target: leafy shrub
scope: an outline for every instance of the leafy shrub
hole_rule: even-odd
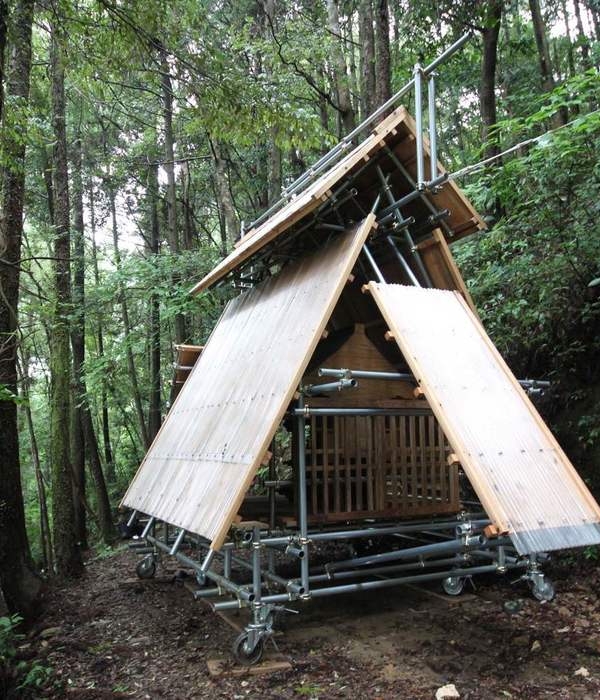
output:
[[[18,659],[18,643],[24,639],[24,635],[17,632],[17,628],[23,620],[18,614],[6,617],[0,617],[0,697],[8,699],[13,698],[32,698],[37,696],[35,691],[47,684],[51,674],[51,669],[41,664],[37,661],[30,662]]]

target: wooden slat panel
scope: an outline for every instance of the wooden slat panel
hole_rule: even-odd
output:
[[[208,538],[216,549],[220,546],[303,374],[375,219],[371,214],[365,221],[331,241],[328,246],[289,265],[281,273],[234,299],[228,305],[123,499],[123,504]]]
[[[500,530],[508,532],[520,554],[600,543],[600,508],[460,294],[456,292],[381,284],[370,282],[369,287],[405,358],[422,387],[431,407],[490,517]]]
[[[307,442],[307,462],[311,483],[309,487],[310,519],[315,522],[324,522],[328,520],[394,516],[405,517],[457,511],[461,507],[457,498],[457,471],[450,472],[445,461],[441,462],[440,454],[445,454],[445,439],[434,417],[412,417],[411,428],[407,433],[407,416],[353,416],[329,418],[321,416],[311,416],[311,436]],[[325,467],[328,451],[320,436],[327,434],[326,427],[330,423],[335,432],[327,436],[328,443],[336,447],[335,455],[342,454],[346,468],[342,473],[332,472]],[[330,500],[328,494],[331,489],[339,494],[341,488],[346,495]],[[407,461],[408,449],[414,462],[408,469]],[[436,441],[439,433],[441,450]],[[448,493],[453,493],[455,498],[448,498]],[[456,483],[448,484],[451,477]]]

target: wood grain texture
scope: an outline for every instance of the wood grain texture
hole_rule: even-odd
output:
[[[281,273],[229,302],[122,501],[124,505],[208,538],[216,549],[220,547],[303,374],[375,219],[370,216],[359,225],[335,238],[324,248],[287,266]]]
[[[369,287],[403,354],[424,391],[425,395],[445,434],[490,517],[499,530],[508,532],[520,554],[600,543],[600,508],[470,309],[459,292],[370,283]]]

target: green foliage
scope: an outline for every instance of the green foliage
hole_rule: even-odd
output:
[[[17,615],[13,615],[9,617],[0,617],[0,693],[3,698],[37,698],[37,691],[46,686],[52,675],[51,669],[41,664],[37,661],[29,662],[18,659],[18,645],[26,636],[16,631],[23,619]]]

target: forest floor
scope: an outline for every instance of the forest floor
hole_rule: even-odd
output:
[[[280,654],[292,664],[290,669],[267,675],[211,676],[206,661],[222,657],[232,667],[228,651],[236,633],[203,603],[194,602],[189,592],[162,575],[155,582],[132,582],[137,556],[121,549],[116,555],[89,562],[82,580],[48,592],[44,612],[20,651],[52,668],[52,684],[40,697],[87,699],[104,698],[226,698],[234,700],[249,698],[369,698],[415,700],[435,698],[436,689],[452,682],[463,699],[600,698],[600,567],[580,562],[577,573],[563,561],[550,566],[557,593],[554,602],[541,604],[532,599],[524,584],[511,585],[509,580],[477,581],[477,590],[453,599],[440,594],[438,587],[425,591],[410,587],[313,601],[302,605],[302,614],[286,616],[285,632],[276,636]],[[506,600],[517,610],[507,613]]]

